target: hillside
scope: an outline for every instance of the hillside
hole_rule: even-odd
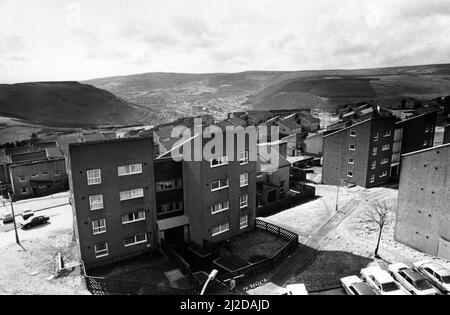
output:
[[[210,114],[221,118],[228,112],[250,109],[299,108],[315,107],[329,110],[338,104],[371,100],[376,101],[387,107],[397,107],[404,100],[426,100],[450,93],[450,65],[427,65],[417,66],[354,70],[336,70],[281,72],[271,71],[254,71],[238,73],[196,74],[154,73],[91,80],[86,82],[99,88],[104,89],[132,103],[141,105],[153,110],[159,122],[165,122],[187,115]]]
[[[17,118],[37,124],[47,126],[62,126],[66,127],[87,126],[106,124],[127,124],[152,120],[151,113],[148,109],[133,105],[117,97],[111,93],[92,86],[75,82],[38,82],[7,85],[0,85],[0,115]]]

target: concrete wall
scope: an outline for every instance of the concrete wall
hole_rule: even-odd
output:
[[[77,144],[71,144],[69,148],[70,154],[70,182],[76,231],[78,237],[81,256],[86,266],[92,267],[110,263],[143,253],[157,248],[157,231],[153,158],[153,142],[151,138],[131,138],[117,140]],[[143,169],[143,174],[119,177],[117,167],[141,162]],[[119,192],[137,188],[144,188],[144,198],[125,201],[120,201]],[[145,210],[147,220],[126,225],[122,225],[122,215]],[[124,247],[124,238],[147,233],[148,243],[129,247]],[[91,169],[101,169],[102,183],[99,185],[87,186],[87,171]],[[106,218],[107,233],[93,236],[91,221]],[[100,210],[90,211],[89,196],[103,194],[104,208]],[[107,257],[99,258],[95,257],[94,245],[103,242],[108,242],[109,253]]]
[[[450,144],[403,156],[399,192],[395,233],[396,240],[413,248],[432,255],[450,259],[448,244],[450,240],[450,210],[449,206],[450,198]]]
[[[306,149],[305,148],[305,153],[310,154],[317,156],[322,156],[323,154],[323,141],[324,133],[319,133],[317,134],[313,134],[307,137],[305,141]]]

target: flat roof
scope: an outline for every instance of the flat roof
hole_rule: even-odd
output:
[[[438,146],[429,148],[412,152],[405,154],[402,155],[402,157],[406,157],[417,154],[429,151],[445,148],[450,147],[450,143],[446,144],[445,144]]]
[[[69,145],[69,149],[73,147],[87,146],[91,145],[104,144],[114,143],[127,142],[143,140],[148,140],[152,139],[153,141],[153,136],[149,135],[148,136],[144,136],[127,138],[120,138],[105,140],[94,141],[86,142],[82,142],[70,143]]]

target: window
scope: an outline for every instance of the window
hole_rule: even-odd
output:
[[[356,149],[355,145],[351,144],[350,146],[349,144],[349,150],[351,151],[355,151]]]
[[[47,172],[43,172],[42,174],[43,176],[47,176],[50,174]]]
[[[95,169],[93,170],[89,170],[87,171],[87,175],[88,185],[94,185],[101,184],[101,170],[99,169]]]
[[[377,163],[376,161],[373,161],[371,167],[372,170],[376,169]]]
[[[376,156],[378,152],[378,147],[374,147],[373,150],[373,156]]]
[[[387,144],[382,146],[382,151],[388,151],[390,148],[390,144]]]
[[[142,164],[134,164],[130,165],[124,166],[119,166],[118,169],[118,176],[127,176],[131,175],[140,174],[142,173]]]
[[[124,246],[127,247],[134,246],[140,244],[146,243],[147,241],[147,235],[145,234],[140,234],[142,235],[138,235],[130,237],[124,239]]]
[[[19,181],[21,182],[25,182],[27,179],[24,175],[23,177],[19,177]]]
[[[354,165],[355,164],[355,160],[352,158],[348,158],[348,163]]]
[[[249,155],[248,151],[245,151],[240,153],[240,165],[243,165],[248,164],[249,160]]]
[[[122,218],[122,224],[128,224],[145,220],[146,219],[145,212],[146,211],[138,211],[140,212],[131,213],[127,215],[123,215]]]
[[[351,130],[350,132],[350,136],[352,137],[356,137],[356,131],[355,130]]]
[[[182,211],[183,209],[183,202],[170,202],[172,203],[162,204],[157,206],[157,210],[158,214],[174,212]]]
[[[428,127],[425,128],[425,133],[429,133],[430,132],[430,128]]]
[[[90,209],[91,211],[96,210],[103,209],[103,196],[101,195],[93,195],[95,196],[90,196],[89,199]]]
[[[388,176],[388,172],[387,171],[383,171],[380,177],[384,177]]]
[[[99,258],[110,255],[109,254],[108,247],[108,243],[107,242],[101,243],[94,246],[95,254],[96,258]]]
[[[248,215],[245,215],[240,217],[240,229],[244,229],[248,227]]]
[[[249,176],[248,172],[240,175],[240,187],[243,187],[248,186]]]
[[[144,189],[142,188],[138,188],[140,189],[136,189],[125,191],[120,192],[120,201],[130,200],[132,199],[136,199],[144,197]]]
[[[61,171],[60,170],[56,170],[54,176],[60,176],[61,175]]]
[[[230,226],[229,222],[224,224],[223,224],[212,228],[212,235],[213,237],[224,233],[228,231]]]
[[[93,221],[92,222],[93,233],[94,235],[106,233],[106,221],[105,219],[102,219]]]
[[[229,210],[229,201],[226,201],[215,205],[211,207],[212,214],[215,214]]]
[[[225,165],[229,164],[228,163],[228,157],[226,156],[222,156],[224,157],[217,157],[213,158],[210,160],[210,164],[211,168],[217,167]]]
[[[374,183],[375,181],[375,176],[376,175],[372,174],[370,179],[370,183]]]
[[[379,133],[377,133],[379,132],[375,133],[374,137],[374,141],[377,142],[379,139]]]
[[[381,160],[381,164],[388,164],[389,162],[389,158],[384,158]]]
[[[248,194],[244,194],[246,195],[241,195],[240,198],[240,207],[241,209],[247,207],[248,207]]]
[[[388,137],[391,136],[392,132],[389,130],[387,131],[385,131],[384,136],[384,137]]]
[[[40,176],[37,174],[32,174],[33,179],[34,178]]]
[[[21,193],[26,194],[24,193],[28,193],[28,188],[27,187],[23,187],[21,190]]]
[[[423,147],[428,146],[428,140],[425,140],[423,146],[425,146]]]
[[[156,183],[156,192],[160,192],[178,189],[182,188],[183,184],[182,183],[182,179],[172,179],[174,180],[170,180]]]
[[[353,178],[353,172],[349,171],[347,171],[347,177]]]
[[[224,180],[215,181],[211,183],[211,191],[213,192],[219,190],[224,189],[229,187],[229,179],[222,179]]]

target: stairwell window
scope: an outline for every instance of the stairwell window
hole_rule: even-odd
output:
[[[106,221],[105,219],[102,219],[98,220],[92,221],[93,234],[96,235],[106,233]]]
[[[240,228],[241,230],[247,228],[248,226],[248,215],[245,215],[240,217]]]
[[[213,227],[211,232],[213,237],[214,237],[227,232],[230,230],[230,224],[228,221],[227,223],[214,227]]]
[[[212,214],[216,214],[229,210],[229,201],[224,201],[226,202],[222,202],[211,207],[211,212]]]
[[[211,192],[212,192],[228,188],[229,186],[229,179],[224,179],[220,180],[211,182]]]
[[[142,164],[134,164],[130,165],[124,166],[119,166],[118,169],[118,176],[122,177],[123,176],[128,176],[132,175],[141,174],[142,172]]]
[[[128,237],[124,239],[124,246],[127,247],[138,245],[140,244],[147,243],[147,235],[145,234],[140,234],[142,235],[131,236],[133,237]]]
[[[91,211],[103,209],[104,205],[103,204],[103,195],[100,194],[100,195],[89,196],[89,200],[90,208]]]
[[[244,208],[248,207],[248,194],[244,194],[246,195],[241,195],[240,198],[240,207],[241,209]]]
[[[123,191],[119,193],[120,195],[120,201],[124,201],[134,199],[143,198],[144,196],[144,189],[142,188],[138,188],[140,189],[135,189],[131,190]]]
[[[88,170],[87,173],[87,177],[88,185],[97,185],[102,183],[101,176],[101,170],[99,169],[95,169],[91,170]]]
[[[108,243],[107,242],[103,242],[103,243],[98,244],[94,246],[94,249],[96,258],[99,258],[104,257],[109,255],[108,247]]]
[[[156,183],[156,192],[160,192],[178,189],[182,188],[183,185],[182,180],[182,179],[172,179],[174,180],[170,180]]]
[[[249,174],[247,173],[245,173],[240,175],[240,187],[243,187],[248,186],[249,180]]]
[[[210,163],[211,168],[213,168],[223,166],[228,164],[228,156],[224,156],[220,157],[211,158]]]

